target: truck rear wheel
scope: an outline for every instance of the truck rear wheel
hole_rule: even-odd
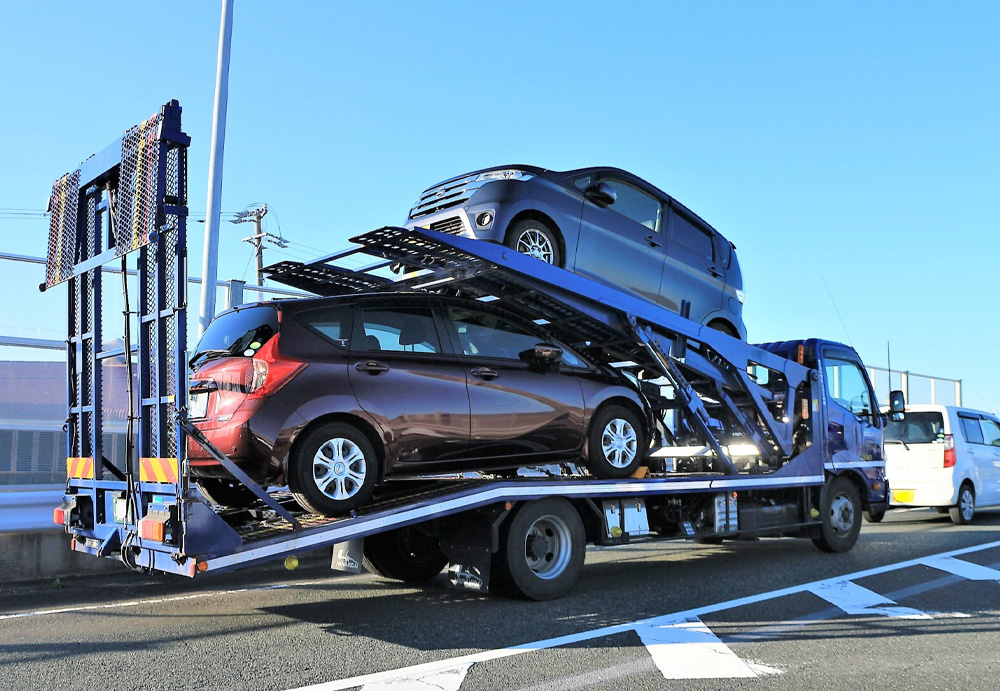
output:
[[[571,503],[561,498],[548,498],[524,503],[501,529],[500,550],[493,558],[491,581],[496,589],[511,595],[517,595],[534,600],[546,600],[561,597],[573,587],[578,579],[584,562],[586,539],[583,523],[578,513]]]
[[[436,538],[416,528],[406,527],[365,538],[364,549],[364,565],[371,571],[383,577],[411,583],[425,582],[440,573],[447,563],[447,559],[442,552]]]
[[[849,479],[843,476],[837,476],[828,482],[821,494],[821,506],[820,510],[822,522],[820,536],[813,538],[814,544],[824,552],[845,552],[852,548],[856,542],[861,528],[862,510],[858,489]]]

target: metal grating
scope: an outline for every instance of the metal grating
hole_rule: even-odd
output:
[[[76,262],[77,222],[79,195],[80,170],[78,169],[63,176],[53,184],[49,201],[50,220],[46,268],[46,287],[51,287],[72,277],[74,266]]]
[[[117,255],[124,255],[148,243],[151,235],[156,229],[156,213],[161,191],[157,189],[160,148],[158,137],[158,127],[163,115],[157,114],[146,121],[129,129],[122,138],[121,160],[115,208],[115,246]]]

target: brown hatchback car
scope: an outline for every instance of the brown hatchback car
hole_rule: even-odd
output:
[[[377,484],[392,476],[523,467],[527,465],[585,461],[591,473],[600,477],[628,477],[639,466],[649,445],[651,426],[649,404],[630,380],[615,370],[593,364],[566,346],[555,342],[539,327],[480,301],[423,294],[370,295],[278,301],[237,307],[218,316],[207,329],[191,362],[190,417],[207,438],[263,487],[287,484],[303,508],[328,515],[344,514],[368,501]],[[193,477],[203,492],[217,504],[246,507],[255,497],[192,439],[187,447]]]

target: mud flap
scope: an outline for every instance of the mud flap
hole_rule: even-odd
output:
[[[360,574],[365,572],[362,562],[364,551],[364,538],[359,538],[333,545],[331,561],[331,569],[351,574]]]

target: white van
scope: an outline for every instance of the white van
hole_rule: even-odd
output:
[[[889,507],[909,506],[937,508],[940,513],[949,512],[954,524],[966,524],[972,520],[977,507],[1000,505],[1000,421],[990,413],[953,406],[927,404],[907,406],[904,421],[889,423],[885,433],[886,474],[891,492]]]

